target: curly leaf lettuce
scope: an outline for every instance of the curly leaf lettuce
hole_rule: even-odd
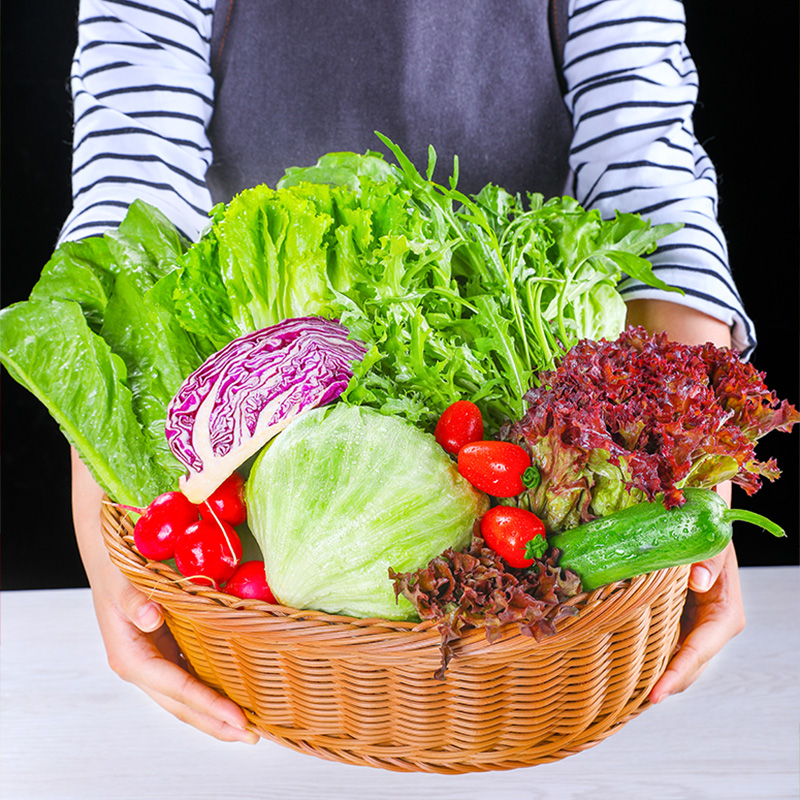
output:
[[[574,347],[554,371],[541,375],[542,384],[525,395],[529,408],[524,416],[504,427],[503,437],[526,447],[541,477],[539,485],[526,492],[523,502],[541,518],[550,531],[561,531],[663,493],[667,508],[683,504],[683,488],[711,488],[728,479],[751,494],[760,487],[762,479],[774,480],[780,474],[773,459],[762,463],[755,455],[755,441],[772,430],[789,431],[800,419],[800,413],[786,401],[779,401],[764,383],[764,376],[726,347],[684,345],[631,326],[614,340],[584,341]]]

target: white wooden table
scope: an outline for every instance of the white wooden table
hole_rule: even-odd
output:
[[[87,589],[2,593],[0,661],[0,797],[7,800],[181,800],[338,798],[349,800],[473,800],[568,800],[572,798],[656,800],[780,800],[800,797],[798,773],[800,710],[800,567],[743,568],[742,574],[748,623],[744,632],[727,646],[690,690],[650,709],[596,747],[556,763],[510,771],[453,776],[399,773],[329,762],[264,741],[255,746],[221,743],[172,718],[138,689],[120,680],[108,667]]]

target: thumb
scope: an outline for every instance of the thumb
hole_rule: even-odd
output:
[[[118,595],[118,602],[122,611],[132,623],[144,633],[152,632],[158,629],[164,622],[163,612],[158,604],[147,598],[147,596],[134,587],[127,579],[123,579],[124,583]]]
[[[704,561],[692,565],[689,577],[689,589],[697,593],[703,593],[709,590],[716,582],[722,569],[728,555],[728,549],[734,547],[731,542],[724,550],[713,557]]]

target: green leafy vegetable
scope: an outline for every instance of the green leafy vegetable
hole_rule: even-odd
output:
[[[75,443],[95,397],[111,398],[125,407],[107,412],[117,433],[77,448],[114,500],[125,483],[140,505],[151,499],[153,488],[174,488],[181,469],[165,448],[163,430],[167,402],[187,375],[238,336],[299,316],[338,318],[368,349],[342,399],[402,417],[431,431],[443,410],[458,398],[478,403],[491,436],[508,418],[519,418],[524,410],[523,394],[583,336],[612,335],[622,329],[625,309],[616,288],[624,273],[659,286],[643,256],[671,227],[655,227],[633,215],[605,221],[569,198],[515,197],[491,184],[473,198],[457,191],[457,161],[448,187],[433,182],[436,159],[432,149],[424,178],[394,144],[384,139],[396,156],[396,166],[376,154],[333,153],[307,168],[291,168],[277,188],[258,186],[213,209],[208,230],[191,246],[161,212],[141,201],[133,203],[120,227],[101,236],[61,245],[45,267],[28,303],[56,303],[51,317],[39,307],[6,309],[0,317],[0,360],[19,381],[42,400]],[[71,344],[45,361],[37,354],[51,351],[52,326],[70,330]]]
[[[105,341],[90,330],[77,302],[49,301],[30,301],[12,305],[0,313],[3,364],[11,376],[30,391],[46,406],[61,428],[68,441],[78,450],[99,483],[118,502],[140,506],[169,486],[168,478],[155,462],[154,455],[140,422],[133,413],[133,400],[127,384],[124,361],[112,352]]]
[[[570,198],[514,197],[492,184],[472,198],[457,191],[457,162],[448,188],[432,181],[436,153],[432,151],[424,178],[398,147],[383,136],[400,168],[389,165],[376,154],[334,153],[307,168],[291,168],[275,190],[263,186],[240,193],[227,207],[218,207],[210,231],[183,258],[179,280],[178,313],[185,328],[214,339],[217,346],[256,327],[271,325],[286,317],[310,314],[340,318],[352,335],[371,346],[343,399],[400,415],[430,430],[443,410],[458,398],[471,399],[480,406],[491,431],[524,412],[523,396],[541,370],[553,368],[567,350],[583,337],[614,336],[624,327],[625,307],[616,287],[626,274],[665,290],[643,255],[676,226],[654,227],[634,214],[603,221],[596,211],[586,211]]]
[[[295,608],[309,608],[361,617],[409,619],[416,611],[406,598],[396,599],[389,571],[405,572],[419,569],[447,548],[464,548],[470,543],[474,521],[488,508],[488,499],[460,476],[453,462],[432,436],[405,421],[370,409],[349,408],[341,404],[307,412],[292,423],[264,449],[251,470],[246,490],[249,525],[263,553],[268,584],[279,601]]]
[[[100,484],[114,501],[142,507],[159,493],[175,488],[183,468],[167,449],[164,431],[166,405],[184,377],[199,365],[210,345],[179,327],[172,305],[176,261],[189,245],[157,209],[135,201],[119,229],[98,237],[61,244],[45,267],[28,301],[13,304],[0,312],[0,360],[12,376],[45,405]]]

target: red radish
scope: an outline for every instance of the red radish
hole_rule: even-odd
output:
[[[224,588],[226,593],[245,599],[256,599],[275,604],[277,602],[266,580],[264,562],[256,560],[242,562],[228,581]]]
[[[527,488],[523,481],[523,474],[532,466],[530,456],[521,446],[509,442],[499,441],[480,441],[467,444],[459,450],[457,458],[459,473],[478,489],[492,496],[504,498],[519,495]]]
[[[200,504],[201,514],[211,519],[215,517],[235,526],[243,524],[246,520],[247,515],[244,494],[245,481],[239,472],[234,472],[205,500]]]
[[[483,439],[484,427],[481,413],[477,405],[467,400],[460,400],[451,404],[443,413],[438,421],[433,434],[438,442],[448,453],[455,454],[465,445]]]
[[[175,557],[176,565],[181,574],[195,582],[216,587],[225,582],[232,576],[242,557],[242,546],[239,536],[230,524],[221,520],[201,519],[188,527],[178,539],[175,548]]]
[[[537,536],[542,536],[541,544],[546,547],[545,528],[541,520],[531,512],[518,507],[498,505],[490,509],[482,517],[480,523],[481,535],[485,543],[512,567],[523,568],[532,566],[534,561],[526,557],[527,543]]]
[[[179,491],[165,492],[155,498],[142,513],[134,527],[134,543],[139,552],[147,558],[155,560],[171,559],[174,555],[177,538],[185,531],[187,527],[199,519],[199,511],[197,506],[193,504]]]

